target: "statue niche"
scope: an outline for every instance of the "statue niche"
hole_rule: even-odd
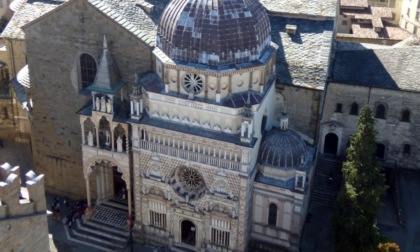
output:
[[[110,128],[110,124],[108,120],[104,117],[103,116],[100,120],[99,125],[99,146],[102,148],[110,148],[111,139]]]
[[[116,150],[118,152],[126,152],[127,150],[127,141],[126,130],[120,125],[122,124],[118,124],[116,128],[115,126],[114,133],[114,140],[113,142],[114,146],[114,150]]]

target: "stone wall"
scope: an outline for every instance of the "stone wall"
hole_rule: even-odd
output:
[[[85,196],[85,185],[82,169],[81,134],[80,123],[76,112],[89,101],[91,97],[79,95],[79,58],[82,53],[87,53],[93,56],[98,63],[103,44],[103,36],[106,35],[110,52],[123,79],[129,82],[133,81],[135,72],[141,73],[151,70],[151,49],[141,41],[98,11],[86,1],[77,0],[69,3],[64,7],[56,9],[39,21],[34,23],[25,29],[29,66],[31,77],[31,91],[34,105],[33,112],[32,135],[32,144],[36,169],[47,176],[46,190],[64,193],[70,192],[74,195]]]
[[[30,123],[29,112],[23,108],[21,104],[16,96],[15,92],[12,92],[13,109],[14,131],[15,132],[11,132],[10,136],[14,136],[14,140],[17,142],[26,142],[24,143],[30,142],[31,136],[31,128]]]
[[[253,232],[252,236],[255,241],[271,244],[276,244],[283,247],[288,248],[292,251],[298,251],[299,245],[300,235],[303,225],[304,214],[303,207],[304,195],[300,193],[291,191],[287,189],[272,186],[256,182],[255,184],[254,195]],[[269,208],[271,204],[275,204],[277,208],[276,222],[276,226],[270,226],[268,223]]]
[[[12,139],[13,137],[14,130],[13,115],[14,117],[13,112],[11,104],[11,98],[9,97],[1,97],[1,93],[0,96],[0,138],[6,139]]]
[[[18,165],[14,167],[7,163],[0,165],[0,173],[3,180],[0,180],[0,242],[2,251],[49,251],[48,228],[48,224],[46,210],[46,203],[44,185],[44,175],[37,176],[33,171],[26,172],[26,188],[21,187],[20,178],[20,169]]]
[[[38,214],[40,215],[35,215],[11,219],[5,219],[7,220],[0,219],[0,242],[2,251],[49,251],[48,229],[47,218],[47,214]]]
[[[25,40],[20,40],[14,39],[10,40],[6,39],[3,41],[5,41],[6,49],[8,53],[8,58],[5,62],[8,67],[9,71],[10,79],[14,78],[17,74],[27,63],[26,43]]]
[[[334,83],[330,83],[328,87],[325,106],[322,121],[323,127],[330,122],[339,122],[342,126],[342,134],[337,136],[340,138],[339,154],[345,155],[346,145],[350,135],[356,132],[357,128],[358,116],[349,114],[352,103],[356,102],[359,107],[359,111],[367,102],[374,113],[378,104],[383,104],[386,109],[385,119],[376,119],[377,142],[385,145],[385,157],[382,164],[391,167],[400,167],[418,169],[418,164],[420,161],[417,144],[420,132],[420,119],[417,115],[418,111],[416,110],[420,105],[420,94],[413,92],[374,88],[364,87],[366,86],[349,85]],[[404,108],[410,110],[410,122],[401,122],[401,113]],[[411,147],[410,154],[403,154],[403,146],[408,143]],[[337,103],[342,103],[342,113],[335,112]],[[321,146],[324,140],[321,135]]]
[[[317,138],[318,126],[320,118],[320,108],[322,101],[323,90],[319,90],[304,88],[296,86],[287,86],[276,84],[276,115],[280,115],[282,108],[281,102],[278,100],[284,100],[285,109],[289,117],[289,127],[304,135],[304,140],[311,144],[313,144]]]

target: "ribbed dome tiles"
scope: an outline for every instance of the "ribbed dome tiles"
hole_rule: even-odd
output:
[[[157,40],[157,46],[172,59],[182,61],[218,66],[251,61],[259,59],[262,54],[270,45],[271,40],[269,19],[263,6],[256,0],[172,0],[165,9],[162,15],[158,29]]]
[[[297,132],[289,129],[285,130],[273,129],[267,134],[262,143],[260,149],[260,153],[259,157],[262,164],[277,168],[286,169],[297,169],[301,164],[302,157],[306,161],[306,147],[305,143]]]

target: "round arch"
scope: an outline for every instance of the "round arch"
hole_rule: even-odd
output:
[[[329,133],[325,135],[324,142],[324,148],[323,152],[324,154],[328,154],[337,155],[338,145],[339,140],[338,136],[334,133]]]
[[[88,159],[83,162],[84,172],[84,176],[87,177],[89,176],[92,171],[92,166],[97,165],[95,164],[99,161],[105,161],[109,162],[115,166],[117,166],[120,171],[124,174],[129,174],[129,169],[114,159],[109,157],[103,156],[94,156]]]
[[[197,245],[196,244],[196,225],[191,221],[187,219],[183,219],[182,221],[181,219],[181,242],[193,246]]]

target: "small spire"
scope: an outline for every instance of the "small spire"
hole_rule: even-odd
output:
[[[106,49],[108,49],[106,35],[104,34],[103,44],[103,48]]]
[[[134,82],[135,85],[138,81],[138,75],[139,74],[135,73]]]
[[[247,105],[250,105],[251,104],[250,99],[250,93],[252,92],[248,91]]]

